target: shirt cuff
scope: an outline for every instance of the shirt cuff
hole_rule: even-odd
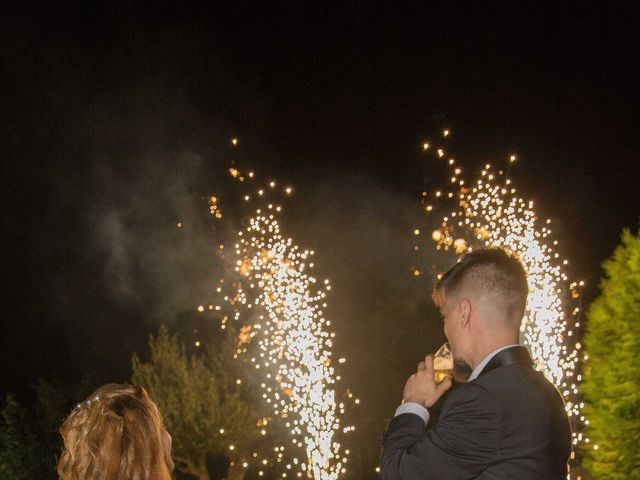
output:
[[[398,407],[394,416],[398,416],[407,413],[411,413],[416,415],[420,417],[426,425],[430,417],[428,410],[421,405],[414,403],[403,403]]]

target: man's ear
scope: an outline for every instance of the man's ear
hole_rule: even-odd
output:
[[[467,328],[469,325],[470,316],[472,307],[471,303],[466,297],[460,300],[459,320],[462,328]]]

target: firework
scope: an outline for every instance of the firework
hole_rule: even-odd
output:
[[[557,240],[551,240],[550,219],[541,222],[535,212],[534,203],[520,197],[504,170],[495,171],[490,164],[485,164],[478,179],[469,184],[461,177],[462,170],[453,158],[448,158],[444,148],[438,147],[437,154],[449,168],[449,188],[421,193],[425,212],[431,217],[436,211],[442,212],[441,204],[445,202],[452,204],[448,213],[434,223],[429,236],[437,250],[454,252],[459,255],[478,247],[492,246],[503,247],[517,254],[527,269],[530,294],[521,329],[521,341],[529,347],[536,366],[557,386],[565,398],[567,411],[574,424],[584,423],[585,419],[580,412],[582,405],[578,400],[578,383],[582,377],[576,373],[581,345],[572,338],[579,327],[580,307],[571,308],[568,304],[577,303],[583,282],[570,283],[562,268],[569,263],[556,252]],[[574,444],[586,439],[574,429]],[[516,155],[510,155],[508,165],[516,162]],[[418,238],[423,234],[419,228],[412,233]],[[414,266],[413,274],[420,277],[421,271]],[[448,136],[450,131],[444,130],[443,136]],[[430,145],[424,144],[423,149],[428,150]]]
[[[323,313],[331,286],[329,280],[319,282],[312,274],[314,252],[302,249],[290,238],[283,237],[279,218],[283,208],[265,200],[279,193],[289,197],[294,191],[289,185],[280,189],[273,179],[264,187],[245,192],[243,197],[246,202],[260,201],[260,208],[255,209],[237,235],[234,248],[235,281],[222,280],[217,290],[227,307],[215,306],[214,310],[230,310],[220,319],[223,330],[232,321],[240,325],[235,358],[250,357],[250,363],[260,374],[263,399],[290,436],[293,452],[304,452],[304,456],[289,452],[285,461],[285,446],[276,446],[277,462],[283,465],[282,478],[303,476],[319,480],[334,480],[346,472],[347,451],[343,451],[336,437],[355,428],[351,426],[341,427],[341,416],[345,411],[345,403],[337,400],[336,383],[340,378],[333,365],[332,345],[335,334],[330,331],[330,322]],[[245,174],[232,167],[228,173],[236,180],[242,182],[256,177],[252,171]],[[209,197],[211,214],[222,219],[217,197]],[[273,418],[265,418],[258,426],[264,436]],[[273,462],[264,458],[264,466]]]

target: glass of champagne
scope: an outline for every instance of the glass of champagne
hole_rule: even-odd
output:
[[[449,348],[448,343],[444,343],[437,351],[434,355],[433,363],[436,383],[440,383],[445,380],[446,377],[452,375],[454,363],[453,360],[453,356]]]

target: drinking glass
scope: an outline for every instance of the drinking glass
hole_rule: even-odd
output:
[[[437,351],[434,355],[433,363],[436,383],[440,383],[445,380],[446,377],[451,375],[453,371],[453,356],[449,348],[448,343],[444,343]]]

